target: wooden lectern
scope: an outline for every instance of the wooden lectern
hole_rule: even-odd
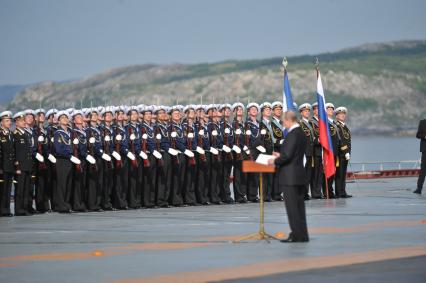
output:
[[[263,173],[275,173],[275,166],[271,165],[266,165],[260,164],[250,160],[246,160],[242,162],[242,172],[247,173],[260,173],[259,184],[260,206],[260,219],[259,232],[255,233],[244,236],[234,241],[235,242],[239,242],[247,240],[264,240],[268,241],[272,239],[278,240],[278,239],[266,233],[264,227],[264,207],[263,184]]]

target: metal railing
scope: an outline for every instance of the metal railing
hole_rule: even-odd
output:
[[[379,171],[388,170],[414,169],[420,169],[420,165],[421,163],[420,159],[418,160],[395,161],[366,162],[350,162],[349,165],[348,171],[355,172]]]

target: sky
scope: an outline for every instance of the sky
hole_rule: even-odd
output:
[[[0,0],[0,84],[24,84],[50,80],[59,81],[82,78],[119,66],[152,63],[158,64],[214,62],[229,59],[250,59],[320,53],[370,43],[409,39],[426,39],[426,1],[418,0],[316,0],[261,0],[151,0]]]

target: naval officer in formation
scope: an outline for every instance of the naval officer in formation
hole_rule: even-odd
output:
[[[242,160],[255,160],[259,154],[270,154],[282,152],[289,129],[285,129],[282,121],[283,107],[281,101],[271,103],[265,102],[260,105],[256,103],[243,104],[177,105],[170,107],[162,105],[115,106],[57,110],[31,109],[14,113],[7,111],[0,113],[0,212],[1,216],[17,216],[54,211],[62,213],[182,206],[259,202],[259,174],[241,172]],[[346,123],[347,108],[327,104],[329,119],[328,124],[332,136],[337,168],[335,176],[329,179],[326,189],[322,164],[322,149],[319,140],[317,104],[302,103],[298,108],[301,117],[297,123],[306,140],[303,154],[304,162],[303,200],[324,198],[328,189],[331,198],[346,198],[351,196],[346,193],[346,171],[351,152],[351,135]],[[282,201],[286,196],[280,183],[280,174],[264,174],[265,201]],[[10,197],[14,186],[14,214],[11,210]]]

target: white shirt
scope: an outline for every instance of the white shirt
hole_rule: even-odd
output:
[[[294,129],[298,127],[299,127],[301,126],[297,123],[296,123],[288,129],[288,133],[289,133]]]

